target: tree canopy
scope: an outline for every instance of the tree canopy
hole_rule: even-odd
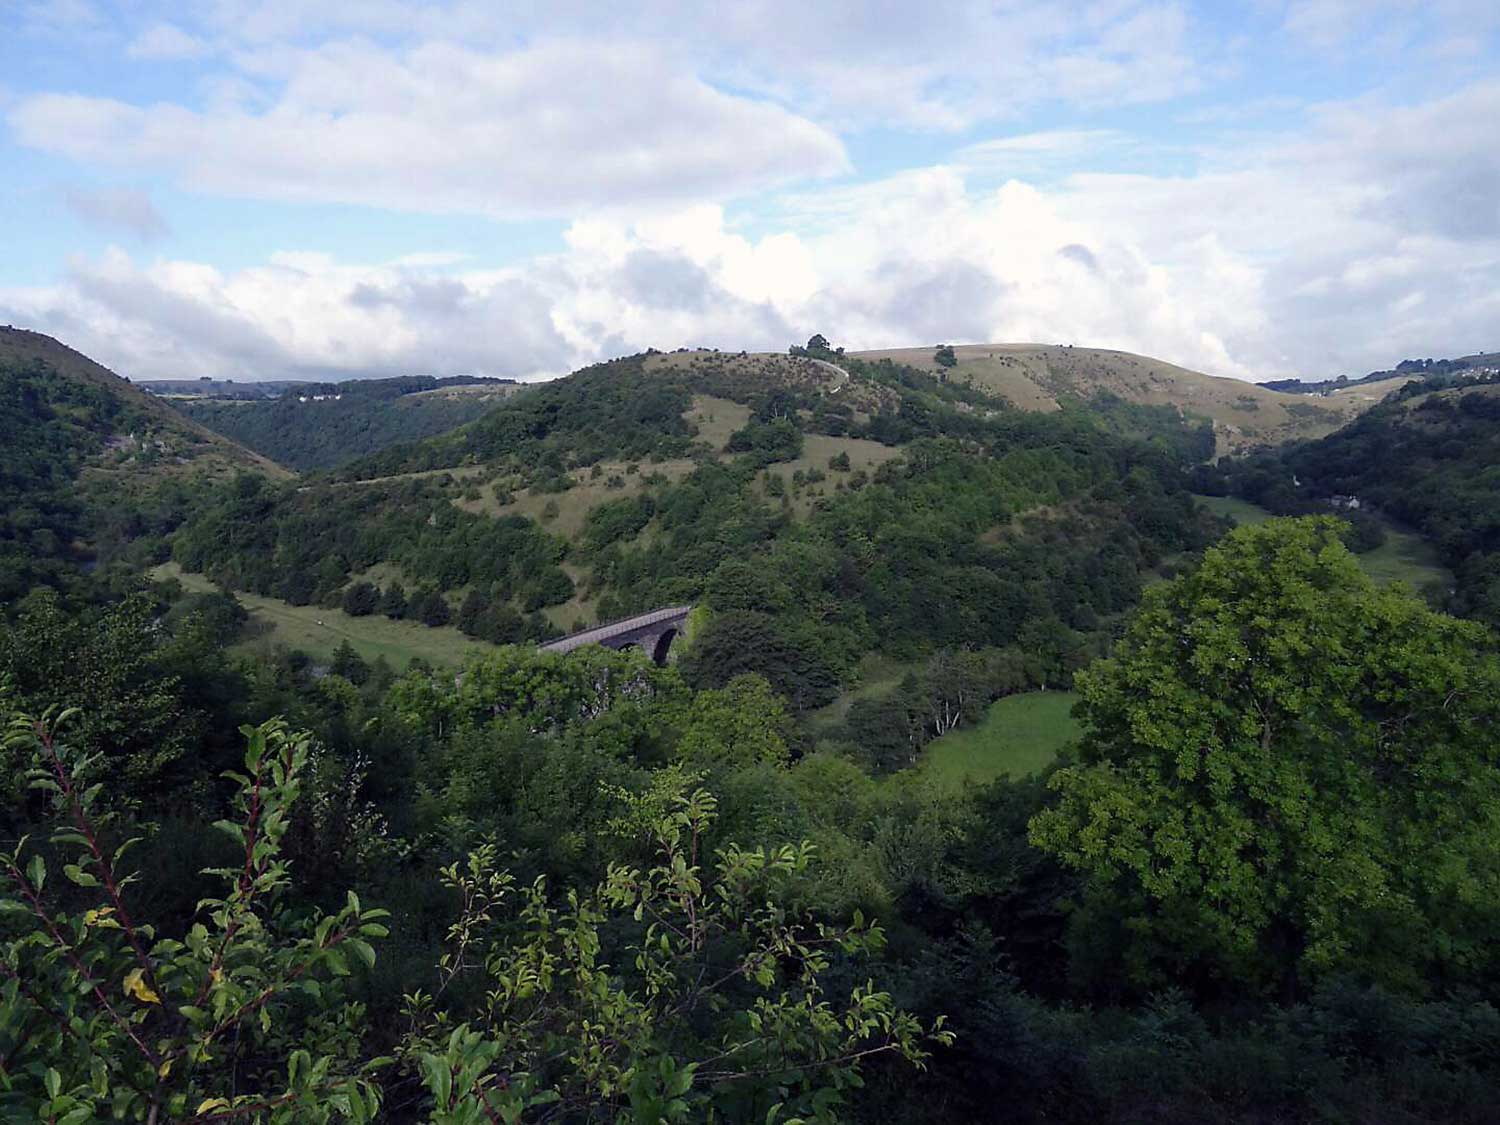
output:
[[[1192,574],[1150,591],[1112,658],[1078,675],[1084,733],[1077,763],[1052,779],[1061,801],[1032,821],[1033,841],[1087,875],[1097,897],[1090,909],[1124,915],[1124,931],[1134,934],[1131,970],[1148,983],[1185,958],[1210,975],[1260,981],[1293,997],[1308,977],[1350,970],[1390,984],[1408,985],[1432,972],[1467,972],[1496,956],[1487,936],[1500,927],[1500,670],[1493,639],[1480,626],[1435,614],[1406,590],[1373,586],[1343,545],[1336,520],[1276,520],[1233,532]]]

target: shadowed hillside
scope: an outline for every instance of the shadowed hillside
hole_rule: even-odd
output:
[[[188,417],[300,472],[332,468],[355,458],[374,454],[392,446],[441,434],[479,418],[524,386],[508,381],[471,382],[423,376],[290,385],[270,399],[249,401],[234,397],[173,397],[173,406]]]
[[[9,600],[39,585],[69,586],[98,561],[100,539],[130,537],[142,531],[141,522],[124,513],[159,485],[222,479],[242,470],[277,479],[290,476],[278,466],[185,419],[93,361],[42,334],[7,328],[0,330],[0,534],[0,596]]]
[[[132,469],[148,471],[153,475],[184,470],[219,473],[235,469],[252,469],[280,479],[291,475],[281,465],[181,415],[172,408],[85,355],[44,334],[11,327],[0,327],[0,368],[9,373],[29,371],[44,382],[70,383],[104,392],[115,405],[94,419],[95,424],[83,428],[102,440],[95,449],[80,430],[75,439],[76,453],[102,453],[106,447],[118,456],[97,458],[86,467],[116,473]],[[111,433],[102,428],[111,418],[118,424]]]

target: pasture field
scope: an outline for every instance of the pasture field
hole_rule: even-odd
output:
[[[1219,497],[1194,494],[1194,499],[1216,515],[1233,519],[1238,525],[1253,526],[1264,522],[1272,517],[1270,512],[1260,506],[1235,497]]]
[[[990,705],[979,725],[950,732],[927,745],[918,768],[928,776],[947,786],[959,787],[968,782],[983,783],[1000,777],[1021,778],[1041,771],[1055,759],[1060,749],[1079,734],[1080,726],[1070,713],[1079,696],[1068,691],[1035,691],[1005,697]]]
[[[717,452],[721,452],[732,434],[747,425],[752,412],[749,406],[719,397],[704,395],[693,395],[691,407],[683,414],[683,418],[697,429],[697,439],[709,445]]]
[[[234,647],[243,650],[280,645],[303,651],[320,660],[328,659],[344,639],[368,662],[382,656],[398,670],[404,669],[417,656],[435,665],[459,666],[471,655],[493,651],[495,646],[472,639],[453,627],[430,628],[414,621],[394,621],[378,614],[352,618],[340,610],[308,606],[294,606],[278,599],[238,591],[235,596],[250,614],[252,628],[259,625],[261,632]],[[176,578],[188,591],[207,592],[215,588],[205,576],[182,571],[174,562],[153,568],[150,576],[156,579]]]
[[[1358,557],[1362,566],[1371,577],[1382,584],[1400,580],[1419,592],[1435,584],[1446,590],[1452,587],[1454,581],[1452,573],[1442,565],[1432,545],[1416,535],[1387,526],[1385,542],[1378,548]]]

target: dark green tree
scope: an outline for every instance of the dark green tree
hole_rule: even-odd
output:
[[[429,588],[414,595],[412,606],[412,614],[424,624],[430,627],[446,626],[451,619],[450,607],[440,591],[434,588]]]
[[[356,685],[362,685],[369,679],[370,670],[368,665],[346,638],[334,651],[329,668],[330,673],[343,677]]]
[[[461,631],[470,636],[482,636],[491,606],[488,596],[478,589],[473,589],[467,593],[457,613],[456,624]]]
[[[379,610],[382,614],[391,619],[398,620],[406,616],[408,612],[407,598],[401,582],[394,582],[382,593]]]
[[[346,614],[356,617],[366,616],[376,611],[380,604],[380,593],[374,585],[366,581],[357,581],[349,586],[345,591],[342,598],[342,608]]]

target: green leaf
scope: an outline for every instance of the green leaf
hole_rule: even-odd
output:
[[[80,866],[75,864],[68,864],[63,867],[64,874],[70,881],[82,887],[91,888],[100,886],[99,881],[94,875],[82,870]]]
[[[27,871],[30,882],[35,891],[39,893],[44,887],[46,876],[46,865],[44,859],[39,855],[34,855],[29,863]]]
[[[347,947],[352,948],[357,955],[365,964],[367,968],[373,968],[376,960],[375,952],[368,942],[355,938],[350,938],[344,943]]]

